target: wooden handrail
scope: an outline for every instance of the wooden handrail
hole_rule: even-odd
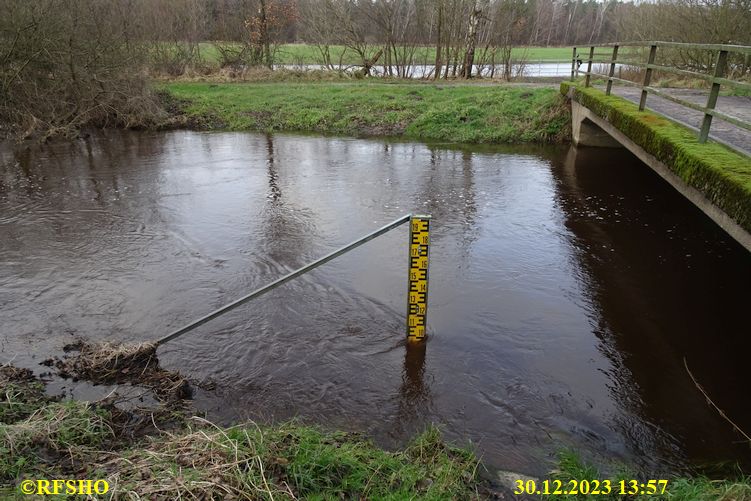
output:
[[[660,71],[702,80],[711,83],[717,82],[723,85],[746,90],[751,90],[751,83],[742,81],[736,81],[725,78],[719,78],[689,70],[684,70],[676,68],[665,66],[631,61],[627,62],[618,59],[615,64],[631,66],[642,68],[649,68]],[[610,59],[593,59],[592,63],[601,64],[610,64],[614,61]],[[607,75],[599,74],[599,76],[608,77]],[[579,73],[586,73],[580,70]]]
[[[658,41],[635,41],[631,42],[621,42],[601,44],[597,46],[604,47],[611,47],[616,45],[621,46],[637,46],[648,47],[654,45],[658,47],[706,50],[716,51],[719,50],[744,54],[751,54],[751,46],[726,44],[707,44],[687,43]]]
[[[739,118],[714,110],[721,85],[751,91],[751,83],[733,80],[726,77],[729,53],[751,55],[751,46],[716,44],[702,44],[650,41],[648,42],[630,42],[593,45],[588,45],[588,55],[577,53],[577,47],[573,48],[571,80],[580,74],[585,75],[585,87],[590,87],[592,77],[601,77],[607,79],[606,94],[610,96],[613,82],[618,82],[623,84],[640,88],[641,92],[639,110],[644,110],[648,95],[653,94],[704,114],[703,121],[697,138],[700,143],[706,142],[711,126],[712,118],[716,117],[746,130],[751,130],[751,124]],[[676,97],[650,86],[652,71],[659,71],[703,80],[711,84],[706,106],[702,106]],[[716,52],[715,62],[712,68],[712,75],[655,63],[658,48],[678,48]],[[627,65],[645,69],[643,82],[638,83],[615,77],[615,69],[617,65]],[[619,47],[630,46],[650,47],[648,58],[646,62],[633,61],[633,51],[628,53],[628,60],[618,58]],[[607,75],[592,71],[592,63],[605,64],[610,67]],[[611,54],[595,53],[596,47],[613,47]],[[579,70],[579,66],[586,61],[587,71]],[[594,56],[611,56],[606,59],[599,59]]]

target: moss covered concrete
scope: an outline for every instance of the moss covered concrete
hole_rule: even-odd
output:
[[[617,128],[648,153],[664,164],[687,184],[701,192],[706,198],[723,211],[746,231],[751,233],[751,159],[716,142],[699,143],[695,132],[664,117],[648,111],[640,112],[635,104],[616,96],[608,96],[602,91],[571,82],[562,82],[560,89],[562,94],[567,95],[588,108],[594,113]]]

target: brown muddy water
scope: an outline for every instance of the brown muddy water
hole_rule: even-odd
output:
[[[684,370],[683,358],[712,397],[741,427],[751,431],[749,307],[751,256],[641,163],[623,151],[591,149],[451,146],[392,141],[242,133],[109,133],[74,142],[27,148],[0,145],[0,361],[46,371],[38,364],[76,336],[130,342],[152,340],[410,211],[433,215],[429,339],[423,348],[405,346],[407,231],[405,226],[161,348],[160,357],[167,367],[214,386],[196,391],[194,405],[225,425],[246,417],[267,422],[292,418],[368,433],[385,446],[397,446],[429,423],[440,423],[450,440],[472,443],[488,467],[544,475],[561,447],[575,447],[594,459],[613,458],[653,473],[726,462],[751,463],[751,450],[705,402]],[[56,387],[76,396],[77,384],[60,380]]]

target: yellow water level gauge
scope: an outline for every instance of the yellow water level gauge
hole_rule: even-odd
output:
[[[410,218],[408,296],[407,329],[409,341],[422,341],[426,334],[426,325],[428,290],[428,272],[429,250],[429,230],[430,216],[415,215]]]

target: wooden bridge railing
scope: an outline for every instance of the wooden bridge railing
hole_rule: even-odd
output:
[[[589,88],[592,76],[607,78],[606,94],[610,96],[613,82],[641,88],[639,110],[644,111],[648,94],[653,94],[687,107],[705,113],[698,137],[700,143],[706,142],[711,127],[713,116],[747,130],[751,130],[751,124],[741,119],[721,112],[715,109],[721,85],[751,91],[751,83],[726,78],[728,67],[728,57],[730,53],[742,55],[745,59],[744,67],[748,65],[751,54],[751,46],[682,43],[651,41],[645,42],[618,43],[588,46],[589,54],[584,58],[577,53],[577,47],[573,48],[571,75],[572,82],[581,73],[585,75],[585,86]],[[706,81],[711,85],[705,106],[684,100],[650,86],[653,70]],[[658,49],[675,49],[716,52],[711,74],[704,73],[655,64]],[[645,69],[641,84],[614,76],[617,65],[637,67]],[[619,59],[619,47],[648,47],[649,51],[645,62],[633,61],[634,51],[629,51],[626,59]],[[592,71],[592,63],[609,64],[608,74],[601,74]],[[611,49],[607,52],[594,53],[597,47]],[[587,71],[581,71],[578,66],[587,62]],[[596,56],[606,56],[604,60]]]

